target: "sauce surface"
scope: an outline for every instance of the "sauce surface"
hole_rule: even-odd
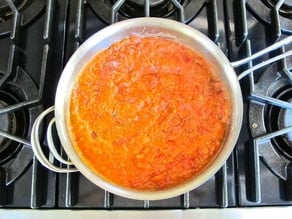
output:
[[[115,43],[107,49],[97,54],[85,67],[80,74],[72,91],[70,99],[70,111],[67,121],[69,129],[69,134],[75,148],[83,161],[96,173],[106,180],[118,185],[136,190],[157,190],[171,187],[186,181],[201,171],[216,155],[220,151],[230,119],[230,98],[224,86],[208,61],[197,53],[179,43],[169,39],[154,37],[144,37],[134,36]]]

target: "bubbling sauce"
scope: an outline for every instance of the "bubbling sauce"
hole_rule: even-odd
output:
[[[67,121],[70,138],[82,161],[99,176],[113,184],[139,191],[153,191],[172,187],[187,181],[203,170],[214,158],[222,147],[225,135],[229,126],[231,110],[230,98],[224,85],[208,61],[197,52],[171,39],[149,36],[132,36],[115,43],[105,50],[98,53],[88,63],[80,73],[71,94]]]

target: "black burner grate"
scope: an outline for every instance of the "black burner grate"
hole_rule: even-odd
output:
[[[57,65],[62,62],[62,54],[58,52],[56,48],[61,48],[62,39],[59,41],[50,36],[56,32],[52,29],[56,24],[53,21],[59,17],[59,11],[54,1],[45,1],[41,0],[33,1],[28,0],[21,4],[17,1],[6,0],[3,4],[8,5],[12,14],[11,17],[0,24],[0,98],[1,102],[0,109],[0,119],[4,121],[0,125],[0,129],[1,149],[0,153],[1,157],[0,163],[1,167],[0,182],[1,186],[0,193],[1,199],[0,205],[7,207],[28,207],[32,206],[31,199],[35,194],[33,193],[41,182],[46,182],[42,184],[42,202],[44,206],[55,206],[55,200],[52,204],[51,200],[56,196],[53,189],[45,191],[45,184],[49,183],[56,189],[56,174],[49,173],[40,167],[35,160],[33,164],[33,153],[29,142],[31,129],[34,121],[43,108],[42,104],[50,104],[51,98],[45,91],[48,85],[53,86],[48,76],[57,77],[55,72],[59,67],[53,67],[49,65],[54,53],[55,58],[60,61],[55,62]],[[36,184],[34,180],[40,174],[43,179],[48,181],[41,181]],[[30,22],[34,22],[35,26],[30,26]],[[44,15],[39,18],[40,12]],[[43,10],[46,3],[46,10]],[[51,11],[56,12],[53,15]]]
[[[237,156],[239,195],[239,204],[256,206],[259,205],[283,204],[290,205],[292,200],[289,174],[288,174],[291,161],[287,153],[289,153],[288,145],[282,141],[288,133],[292,131],[291,127],[277,124],[283,119],[283,112],[292,109],[290,100],[281,95],[280,90],[289,92],[291,88],[291,80],[292,58],[288,57],[266,67],[253,72],[242,83],[242,88],[245,99],[245,108],[248,113],[245,119],[242,133],[237,150]],[[253,53],[270,45],[286,37],[292,30],[290,17],[286,22],[287,17],[283,17],[279,10],[285,1],[279,1],[275,4],[271,4],[268,9],[264,6],[258,7],[259,4],[263,4],[264,1],[234,1],[234,8],[235,32],[236,40],[230,44],[232,47],[232,55],[236,59],[243,57],[249,56]],[[251,68],[255,65],[276,55],[281,54],[291,49],[291,45],[287,45],[282,47],[274,53],[265,56],[256,61],[251,62],[246,65],[244,69]],[[263,34],[266,38],[261,41]]]
[[[269,0],[255,1],[235,0],[231,1],[201,0],[187,0],[127,1],[107,0],[101,1],[85,0],[28,0],[22,5],[20,0],[0,0],[0,9],[3,2],[11,4],[5,10],[13,13],[5,18],[1,13],[0,30],[0,111],[0,144],[0,207],[5,208],[55,208],[110,210],[121,209],[184,209],[276,205],[291,205],[291,189],[292,167],[290,157],[280,152],[283,143],[279,142],[279,147],[275,147],[276,136],[283,136],[287,139],[287,133],[291,133],[291,123],[283,119],[290,109],[291,99],[287,99],[283,92],[291,89],[291,57],[282,60],[252,73],[241,82],[244,99],[244,117],[242,129],[235,151],[216,175],[198,188],[183,195],[171,199],[156,201],[136,201],[114,195],[95,186],[79,173],[57,174],[46,169],[34,158],[29,142],[31,127],[36,117],[43,109],[53,105],[56,86],[65,63],[78,47],[93,34],[112,22],[139,16],[160,16],[155,8],[160,4],[167,4],[167,9],[161,16],[170,19],[179,20],[209,36],[232,61],[248,56],[291,34],[291,18],[287,12],[291,1],[285,1],[280,8],[276,8],[277,1]],[[270,119],[268,117],[276,112],[283,123],[277,121],[277,127],[264,128]],[[251,67],[270,57],[267,55],[244,66],[243,70]],[[1,157],[9,144],[14,144],[9,153],[9,159]],[[292,48],[286,45],[274,53],[279,54]],[[137,1],[140,12],[130,11],[127,7],[133,8]],[[48,152],[45,139],[42,147],[52,161],[52,157]],[[278,96],[282,101],[271,104]],[[256,118],[265,118],[263,122],[258,122]],[[15,6],[11,6],[13,2],[18,2]],[[41,131],[45,136],[45,127]],[[114,4],[120,6],[113,9]],[[290,106],[285,108],[288,101]],[[143,3],[150,6],[145,7]]]

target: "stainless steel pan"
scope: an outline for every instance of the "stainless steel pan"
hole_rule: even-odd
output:
[[[34,152],[39,161],[45,166],[51,170],[58,172],[68,172],[79,171],[87,178],[98,186],[112,193],[129,198],[145,200],[153,200],[169,198],[185,193],[199,186],[215,174],[227,159],[233,150],[238,138],[241,128],[243,109],[243,103],[241,91],[237,75],[236,74],[234,68],[255,58],[271,50],[289,42],[291,38],[257,54],[235,63],[230,63],[223,53],[209,38],[198,31],[184,24],[171,20],[159,18],[138,18],[124,21],[108,26],[95,34],[83,43],[72,56],[63,70],[57,89],[55,101],[55,108],[52,107],[43,112],[36,120],[32,130],[31,141]],[[227,132],[226,137],[221,150],[213,161],[198,175],[189,181],[178,186],[160,191],[135,191],[112,184],[95,174],[80,158],[74,149],[68,133],[68,129],[66,120],[69,109],[69,101],[72,89],[81,70],[96,53],[107,48],[112,44],[131,35],[154,35],[173,39],[200,53],[213,64],[214,69],[219,75],[221,79],[226,86],[230,94],[232,111],[231,116],[231,122]],[[74,164],[76,168],[61,168],[52,164],[45,156],[41,148],[39,140],[39,126],[46,115],[55,110],[55,118],[49,123],[47,135],[48,143],[51,152],[59,161],[68,165]],[[51,133],[51,129],[54,122],[56,122],[57,131],[61,141],[62,146],[69,157],[71,161],[64,160],[58,153],[53,144]],[[264,65],[284,57],[279,57],[262,64],[261,65],[242,73],[239,78],[243,77],[253,70]]]

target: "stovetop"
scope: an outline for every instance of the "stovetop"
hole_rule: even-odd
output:
[[[141,16],[163,17],[180,21],[200,31],[213,40],[231,61],[246,57],[292,34],[292,1],[260,0],[217,0],[167,0],[141,1],[127,0],[123,1],[107,0],[102,1],[84,0],[0,0],[0,206],[4,209],[34,208],[49,209],[127,209],[132,210],[149,209],[185,209],[208,208],[225,208],[251,206],[259,206],[292,205],[292,85],[292,58],[288,57],[251,73],[241,80],[244,103],[244,115],[241,133],[233,153],[221,169],[205,183],[198,188],[183,195],[170,199],[155,201],[140,201],[128,199],[114,195],[97,187],[79,173],[60,174],[48,170],[40,164],[34,156],[30,144],[31,129],[36,117],[45,109],[54,104],[55,93],[58,80],[67,61],[77,48],[90,36],[110,23]],[[291,44],[254,61],[238,69],[238,73],[274,56],[291,50]],[[51,160],[54,158],[48,153],[45,135],[47,123],[41,127],[44,149]]]

